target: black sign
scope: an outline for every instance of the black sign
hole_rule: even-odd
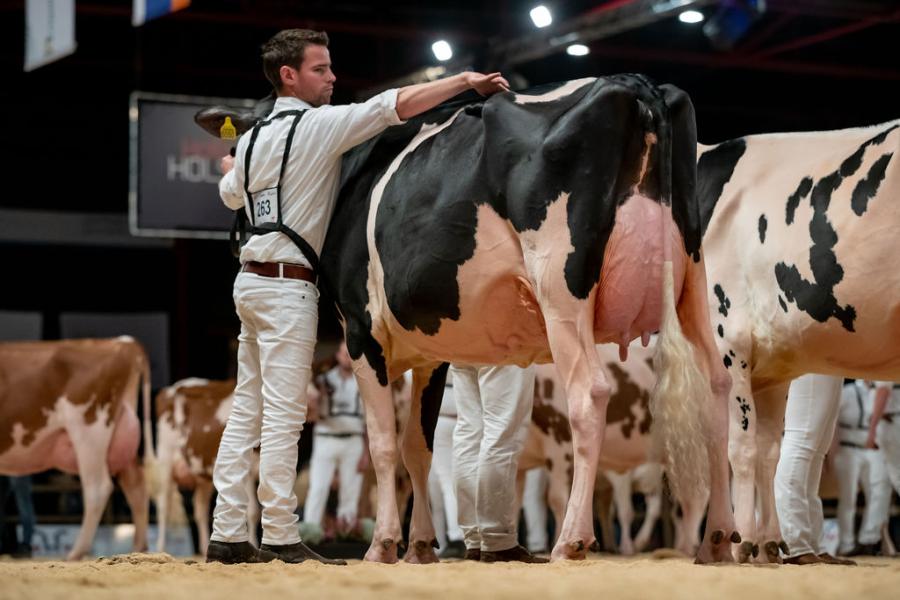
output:
[[[250,106],[252,101],[237,99],[216,99],[136,93],[132,94],[131,113],[131,168],[130,223],[132,234],[159,237],[207,237],[226,238],[234,215],[220,200],[217,184],[222,175],[219,165],[221,157],[227,154],[237,140],[220,140],[210,135],[194,123],[193,116],[201,109],[213,105]]]

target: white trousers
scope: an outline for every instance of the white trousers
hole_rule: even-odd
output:
[[[821,545],[823,519],[822,504],[818,492],[824,458],[830,445],[839,412],[842,380],[836,377],[817,375],[803,375],[791,384],[785,414],[785,427],[780,456],[775,475],[774,489],[777,513],[783,538],[789,547],[792,556],[810,553],[817,554],[825,552]]]
[[[549,543],[547,527],[548,514],[547,495],[547,488],[549,481],[549,471],[544,467],[538,467],[526,471],[523,495],[523,508],[527,538],[527,548],[533,552],[546,552],[549,548]],[[557,526],[561,528],[561,523]]]
[[[458,511],[453,473],[453,435],[456,424],[456,419],[439,415],[434,434],[432,463],[428,481],[429,489],[429,496],[431,500],[433,525],[441,548],[445,548],[447,541],[461,541],[463,537],[458,521]],[[448,388],[444,393],[453,393]]]
[[[527,435],[533,401],[535,372],[533,366],[523,369],[513,366],[495,367],[451,367],[458,418],[454,436],[454,476],[456,484],[459,522],[467,549],[479,548],[483,551],[500,551],[517,546],[516,476],[518,461]]]
[[[883,453],[879,450],[848,447],[840,447],[835,456],[835,468],[839,486],[838,516],[840,541],[839,553],[846,554],[855,548],[855,520],[858,490],[862,487],[866,503],[858,538],[860,544],[874,544],[880,542],[882,525],[886,522],[889,516],[891,489]]]
[[[893,415],[891,424],[886,421],[880,422],[878,426],[878,445],[881,449],[883,453],[890,482],[897,494],[900,495],[900,415]]]
[[[317,524],[321,526],[335,470],[339,471],[339,485],[337,518],[351,525],[355,524],[364,474],[358,472],[358,465],[364,451],[364,441],[361,435],[346,437],[335,437],[327,435],[315,434],[310,462],[309,487],[304,506],[304,522]]]
[[[242,324],[239,339],[237,384],[234,394],[234,403],[221,440],[212,479],[218,492],[211,541],[240,542],[249,540],[246,516],[248,501],[246,480],[250,477],[250,460],[254,447],[260,446],[258,499],[262,507],[263,543],[275,545],[291,544],[300,541],[294,484],[296,477],[297,445],[307,412],[306,389],[309,381],[316,338],[318,290],[312,283],[300,280],[272,278],[242,272],[235,278],[234,301]]]

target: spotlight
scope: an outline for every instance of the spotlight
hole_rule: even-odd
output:
[[[589,48],[582,44],[573,44],[568,46],[566,50],[569,55],[574,56],[586,56],[589,52]]]
[[[704,16],[701,12],[693,10],[687,10],[679,14],[679,19],[682,23],[691,24],[695,24],[700,22],[704,20]]]
[[[552,22],[552,16],[548,8],[543,5],[539,5],[530,10],[530,16],[534,24],[538,28],[548,27]]]
[[[440,40],[432,43],[432,50],[436,58],[440,61],[448,61],[453,55],[452,48],[448,42],[444,40]]]

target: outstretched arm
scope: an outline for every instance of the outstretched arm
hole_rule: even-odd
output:
[[[469,89],[475,89],[479,94],[487,96],[500,91],[509,91],[509,84],[500,73],[483,74],[475,72],[464,72],[447,78],[431,82],[402,87],[398,91],[396,111],[399,118],[405,120],[431,109],[456,95]]]
[[[892,388],[880,386],[876,388],[876,395],[873,408],[873,413],[870,422],[868,436],[866,444],[867,448],[876,448],[876,438],[877,426],[884,413],[891,389]]]

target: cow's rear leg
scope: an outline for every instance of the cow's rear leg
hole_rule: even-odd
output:
[[[144,467],[135,460],[117,475],[117,480],[125,496],[130,509],[135,527],[133,546],[135,552],[145,552],[148,548],[148,541],[147,537],[149,517],[149,495],[145,481]]]
[[[210,502],[212,494],[213,485],[211,480],[205,477],[197,477],[195,486],[192,496],[192,505],[194,518],[198,534],[198,552],[201,556],[205,556],[209,544],[210,534]],[[250,496],[252,502],[255,496]]]
[[[634,539],[635,552],[642,552],[648,545],[654,529],[662,510],[662,466],[657,463],[648,463],[637,468],[637,474],[645,499],[645,513],[641,527]]]
[[[112,429],[106,425],[106,417],[102,415],[92,425],[68,430],[75,451],[82,491],[84,510],[81,529],[71,550],[67,556],[67,560],[79,560],[90,552],[95,533],[104,509],[113,490],[113,485],[107,462],[107,452],[112,436]],[[81,421],[85,417],[80,413],[66,416],[73,421]]]
[[[428,479],[433,451],[434,432],[436,425],[449,364],[445,363],[436,367],[414,369],[410,413],[404,428],[402,448],[402,458],[409,474],[413,492],[413,508],[409,536],[409,548],[405,556],[405,562],[418,564],[439,562],[435,550],[437,543],[428,501]]]
[[[759,463],[758,458],[757,415],[756,405],[751,387],[749,373],[740,373],[735,377],[729,403],[729,434],[728,455],[732,470],[732,496],[735,520],[738,529],[742,534],[743,541],[734,547],[733,551],[736,560],[742,563],[749,562],[759,554],[757,526],[756,497],[756,470]]]
[[[397,507],[396,480],[398,451],[396,423],[392,392],[388,383],[381,384],[375,371],[364,356],[353,360],[354,373],[365,405],[367,430],[369,449],[377,480],[377,498],[376,521],[371,544],[365,556],[365,560],[386,563],[396,563],[398,559],[398,545],[402,543],[402,531]]]
[[[709,405],[703,407],[702,429],[706,445],[709,468],[710,501],[704,538],[698,551],[696,561],[700,563],[721,562],[733,562],[731,543],[740,543],[741,537],[736,529],[729,491],[728,434],[729,422],[728,399],[732,384],[732,379],[725,367],[714,340],[709,318],[705,264],[702,255],[699,262],[688,260],[682,294],[678,304],[678,313],[685,337],[691,342],[698,365],[709,383]]]
[[[620,554],[629,556],[635,554],[635,549],[631,531],[634,511],[632,503],[632,485],[630,472],[620,473],[608,470],[603,473],[612,484],[614,504],[620,531],[620,538],[618,548]]]
[[[779,461],[784,424],[786,398],[789,385],[770,389],[756,395],[757,417],[757,450],[756,487],[758,493],[759,511],[759,527],[758,531],[759,547],[755,562],[782,564],[780,551],[787,548],[782,535],[775,502],[774,482],[776,470]],[[813,495],[819,495],[817,485]],[[799,494],[807,490],[797,490]],[[821,462],[818,467],[821,474]]]
[[[700,528],[708,501],[708,490],[692,490],[685,497],[676,499],[681,509],[681,518],[673,514],[673,521],[675,525],[675,549],[689,556],[695,556],[698,550],[700,542],[699,533]],[[673,512],[677,512],[677,508]]]

